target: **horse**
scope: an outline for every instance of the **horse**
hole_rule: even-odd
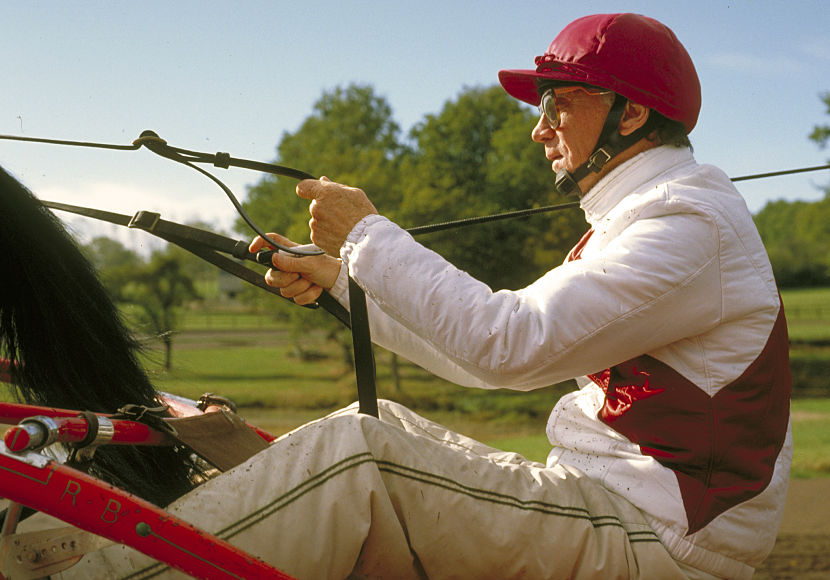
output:
[[[125,324],[92,265],[59,219],[28,188],[0,166],[0,356],[8,360],[12,394],[18,402],[102,413],[114,413],[129,404],[152,408],[162,405],[161,395],[139,362],[141,345]],[[100,446],[85,469],[90,474],[160,506],[164,506],[194,488],[205,477],[205,468],[184,447]]]

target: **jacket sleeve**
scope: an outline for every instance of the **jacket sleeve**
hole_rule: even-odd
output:
[[[340,252],[349,274],[365,290],[370,304],[370,324],[374,341],[438,375],[464,386],[529,390],[595,372],[677,340],[693,337],[718,324],[722,311],[717,249],[718,237],[715,225],[703,215],[677,214],[635,221],[599,253],[554,268],[528,287],[518,291],[494,291],[416,242],[409,234],[382,216],[369,216],[355,227]]]

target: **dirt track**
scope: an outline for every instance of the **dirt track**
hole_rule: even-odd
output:
[[[816,580],[830,578],[830,477],[805,480],[791,480],[784,517],[773,553],[755,575],[755,580],[783,579]]]

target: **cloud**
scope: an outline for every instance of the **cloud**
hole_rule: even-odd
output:
[[[830,37],[825,36],[802,38],[797,44],[798,50],[810,58],[814,59],[823,63],[830,61]]]
[[[233,206],[220,194],[205,197],[204,191],[190,192],[185,191],[171,197],[170,192],[150,189],[129,183],[100,181],[83,183],[71,188],[47,186],[38,189],[38,195],[41,199],[94,208],[130,215],[140,210],[145,210],[159,212],[164,219],[186,223],[198,221],[214,224],[218,227],[227,227],[235,217]]]
[[[102,210],[130,216],[141,210],[159,212],[163,219],[183,223],[200,222],[210,224],[211,228],[220,233],[229,232],[236,215],[230,203],[219,194],[211,199],[196,199],[197,194],[171,196],[153,189],[148,189],[129,183],[107,182],[88,182],[69,188],[65,187],[45,186],[38,188],[37,194],[40,199]],[[118,240],[127,247],[144,255],[163,247],[166,243],[148,233],[62,211],[55,212],[81,243],[86,243],[95,237],[103,236]]]
[[[830,58],[830,36],[802,37],[788,47],[786,53],[766,54],[755,52],[723,52],[712,55],[707,60],[709,65],[723,70],[754,75],[768,75],[772,72],[778,76],[786,74],[814,74],[818,71],[824,71]]]
[[[769,75],[774,72],[778,77],[783,73],[795,73],[804,72],[806,68],[803,62],[795,58],[778,55],[771,57],[767,57],[759,54],[728,52],[710,56],[706,61],[712,66],[726,71],[756,75]]]

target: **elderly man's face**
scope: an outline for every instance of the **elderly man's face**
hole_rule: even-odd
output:
[[[610,94],[589,94],[580,90],[571,90],[557,95],[556,104],[559,114],[559,126],[554,130],[544,115],[540,115],[539,120],[532,132],[532,140],[544,144],[546,158],[551,161],[552,171],[557,172],[563,169],[572,172],[587,160],[593,151],[613,101]],[[592,174],[586,180],[595,181],[596,176]],[[584,183],[580,183],[584,192],[588,190]]]

